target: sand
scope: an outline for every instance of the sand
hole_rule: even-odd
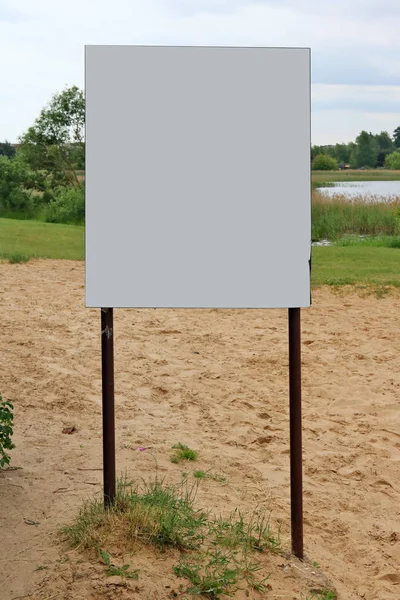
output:
[[[173,553],[158,554],[149,547],[129,560],[133,568],[140,568],[140,578],[126,589],[104,575],[104,565],[66,547],[58,538],[57,527],[71,520],[84,498],[102,489],[100,311],[84,307],[84,263],[35,260],[26,264],[0,264],[2,315],[0,365],[0,393],[15,403],[15,448],[12,452],[12,470],[0,473],[0,596],[2,600],[21,598],[44,599],[167,598],[183,582],[172,574]],[[136,448],[151,446],[161,474],[175,482],[184,470],[209,469],[225,476],[227,482],[201,481],[197,503],[218,513],[237,508],[250,512],[259,504],[270,507],[272,528],[280,526],[283,545],[290,549],[287,320],[286,310],[129,310],[115,310],[115,364],[118,473],[127,469],[132,477],[154,477],[155,464],[151,455]],[[304,446],[304,528],[306,561],[303,565],[289,556],[264,556],[265,565],[271,572],[269,598],[295,599],[330,580],[340,599],[394,600],[400,598],[400,296],[394,293],[382,298],[362,297],[354,292],[339,296],[326,288],[314,291],[312,308],[302,310]],[[170,463],[170,447],[177,442],[186,443],[201,453],[195,467]],[[71,436],[61,432],[69,425],[77,428]],[[249,597],[239,591],[234,598]],[[321,568],[309,568],[315,560]]]

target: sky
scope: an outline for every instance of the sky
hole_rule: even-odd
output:
[[[400,0],[97,0],[0,0],[0,141],[7,140],[13,143],[34,121],[45,104],[66,86],[84,87],[84,46],[92,44],[151,45],[270,46],[311,48],[312,80],[312,143],[320,145],[353,142],[362,129],[376,133],[385,130],[391,135],[400,122]]]

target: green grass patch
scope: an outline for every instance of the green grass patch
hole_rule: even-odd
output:
[[[396,248],[373,246],[366,244],[356,244],[347,246],[313,247],[312,252],[312,286],[317,287],[323,285],[338,286],[360,284],[365,284],[371,286],[400,286],[400,249]]]
[[[179,485],[168,485],[157,477],[148,483],[144,482],[138,485],[126,480],[118,480],[115,505],[104,510],[103,497],[99,495],[84,503],[73,523],[62,528],[62,534],[71,546],[80,548],[90,555],[94,555],[107,566],[106,575],[119,575],[122,579],[140,577],[139,571],[131,569],[129,564],[119,566],[115,565],[110,555],[104,548],[112,546],[123,553],[132,551],[134,543],[152,546],[156,552],[172,547],[180,552],[172,571],[186,581],[187,589],[185,593],[196,595],[202,594],[211,599],[217,599],[230,594],[244,585],[262,593],[268,592],[269,587],[267,582],[270,575],[260,561],[260,555],[266,552],[282,553],[279,534],[274,535],[270,526],[270,515],[264,511],[256,510],[247,517],[236,510],[226,517],[216,517],[196,507],[196,496],[198,485],[189,486],[185,477]]]
[[[348,235],[341,238],[335,242],[335,246],[346,247],[351,246],[380,248],[382,247],[400,249],[400,236],[373,236],[363,237],[352,235]]]
[[[0,218],[0,257],[9,260],[11,256],[16,256],[32,258],[37,257],[56,259],[84,260],[84,227],[79,226],[45,223],[37,221],[28,221]]]
[[[312,171],[312,182],[318,183],[323,182],[345,182],[368,181],[393,181],[391,180],[400,181],[400,170],[372,169],[361,170],[355,169],[349,169],[347,170],[323,171]]]
[[[157,479],[147,484],[135,485],[131,482],[119,481],[115,506],[105,512],[102,498],[98,498],[84,504],[74,524],[63,528],[62,532],[72,545],[99,552],[115,535],[119,536],[120,543],[127,544],[135,540],[163,549],[167,547],[182,549],[196,548],[202,540],[201,529],[206,522],[206,514],[195,510],[194,505],[196,486],[170,486]]]

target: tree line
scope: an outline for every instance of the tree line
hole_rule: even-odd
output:
[[[38,218],[53,222],[76,223],[83,223],[85,210],[83,178],[76,172],[85,168],[85,104],[84,93],[77,86],[72,86],[53,96],[48,104],[43,108],[31,127],[19,137],[17,148],[7,141],[0,144],[0,216],[8,216],[24,218]],[[353,143],[319,146],[311,145],[311,156],[313,169],[336,169],[341,165],[349,164],[351,168],[370,167],[385,167],[393,169],[400,169],[400,127],[396,127],[392,137],[385,131],[375,135],[362,130]]]
[[[355,141],[347,144],[323,145],[322,146],[314,145],[311,148],[311,158],[314,169],[336,169],[341,166],[348,165],[352,168],[359,168],[363,167],[372,168],[381,168],[400,169],[400,126],[394,130],[392,137],[386,130],[378,134],[373,134],[364,130],[360,132]]]

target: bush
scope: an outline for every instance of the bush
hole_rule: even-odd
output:
[[[324,154],[318,154],[312,162],[312,170],[338,170],[338,163],[336,159],[328,155]]]
[[[16,158],[12,159],[5,156],[0,156],[0,214],[19,212],[23,212],[33,216],[34,208],[34,201],[32,189],[35,177],[33,172],[23,161]]]
[[[85,217],[85,205],[84,186],[69,188],[58,187],[55,193],[55,199],[50,201],[49,205],[45,209],[43,214],[45,221],[54,223],[77,224],[83,224]]]
[[[13,405],[8,401],[2,401],[2,397],[0,394],[0,469],[9,464],[10,462],[10,456],[6,452],[6,450],[10,450],[15,447],[11,440],[13,432],[12,426],[13,422]]]
[[[400,170],[400,151],[396,151],[386,156],[385,163],[385,167],[389,169],[396,170]]]

